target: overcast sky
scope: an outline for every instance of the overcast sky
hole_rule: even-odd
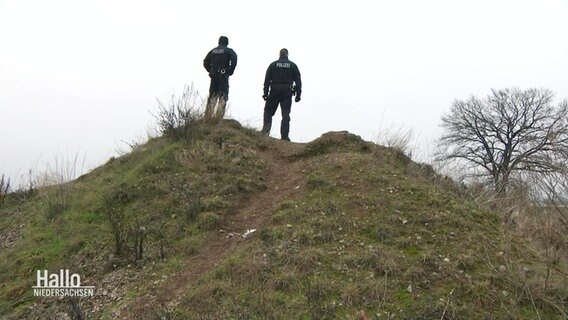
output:
[[[466,99],[469,95],[486,96],[491,88],[528,87],[548,88],[556,93],[556,103],[568,96],[568,0],[508,0],[316,1],[180,1],[102,0],[0,0],[0,172],[16,179],[33,167],[39,172],[58,158],[85,157],[85,170],[93,168],[115,154],[117,148],[128,148],[123,142],[143,137],[154,121],[149,111],[156,107],[156,98],[165,101],[191,83],[203,94],[208,92],[209,78],[202,65],[206,53],[215,46],[220,35],[226,35],[239,58],[236,72],[230,80],[229,116],[255,128],[261,127],[263,105],[262,86],[265,71],[269,63],[278,58],[279,48],[286,47],[302,73],[304,88],[301,102],[293,105],[290,137],[293,141],[308,142],[328,131],[346,130],[373,141],[379,132],[403,126],[413,130],[423,148],[438,136],[441,115],[448,111],[454,99]],[[272,136],[278,136],[280,116],[275,116]]]

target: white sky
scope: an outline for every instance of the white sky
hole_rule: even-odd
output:
[[[209,79],[201,64],[206,53],[215,46],[220,35],[226,35],[239,58],[236,71],[230,82],[230,117],[260,129],[263,109],[262,85],[266,66],[277,58],[279,49],[285,46],[302,73],[304,88],[301,102],[292,106],[291,138],[295,141],[310,141],[330,130],[346,130],[373,141],[380,131],[403,126],[414,131],[423,149],[439,134],[440,118],[454,99],[464,99],[471,95],[485,96],[491,88],[542,87],[556,91],[556,102],[568,97],[568,0],[517,0],[297,1],[248,1],[34,0],[0,0],[0,171],[15,179],[34,166],[38,172],[57,158],[86,157],[85,169],[91,169],[115,154],[117,147],[127,149],[122,140],[130,141],[142,137],[154,121],[149,111],[156,106],[156,98],[165,101],[191,83],[203,94],[208,92]],[[279,136],[279,115],[274,118],[273,135]]]

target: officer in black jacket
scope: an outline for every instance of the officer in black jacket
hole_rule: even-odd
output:
[[[264,93],[263,98],[266,102],[264,110],[264,119],[262,132],[269,136],[272,122],[272,118],[280,104],[282,116],[281,128],[281,139],[289,141],[289,130],[290,114],[292,102],[292,97],[295,93],[295,102],[300,102],[302,90],[301,76],[297,65],[288,59],[288,50],[284,48],[280,50],[280,58],[269,65],[266,74],[264,84]]]
[[[220,36],[218,43],[219,45],[208,53],[204,60],[204,66],[210,76],[211,80],[208,99],[205,114],[205,120],[212,120],[214,115],[216,119],[221,119],[224,115],[226,103],[228,99],[229,87],[229,76],[233,75],[235,69],[237,64],[237,54],[230,48],[228,48],[228,38],[224,36]],[[219,104],[216,115],[214,111],[218,101]]]

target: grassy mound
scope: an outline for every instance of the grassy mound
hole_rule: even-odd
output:
[[[68,184],[41,189],[35,196],[21,203],[13,195],[1,211],[0,234],[11,242],[0,248],[0,315],[9,318],[57,317],[67,313],[70,317],[170,319],[354,319],[361,310],[374,319],[527,318],[561,318],[568,291],[552,279],[543,287],[544,266],[522,239],[518,239],[503,227],[498,216],[460,198],[452,189],[452,183],[434,173],[431,168],[416,164],[399,152],[372,144],[346,132],[328,133],[308,144],[295,144],[266,138],[229,120],[214,126],[202,126],[190,142],[158,138]],[[86,285],[96,286],[95,297],[72,301],[31,296],[37,269],[71,269],[82,276]],[[245,238],[245,230],[257,229]]]

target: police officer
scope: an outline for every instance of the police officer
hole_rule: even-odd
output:
[[[237,64],[237,55],[232,49],[227,47],[229,42],[227,36],[221,36],[218,41],[218,46],[210,51],[204,59],[204,66],[210,76],[211,80],[208,99],[205,114],[205,120],[212,120],[214,115],[215,106],[219,103],[215,119],[221,119],[224,115],[226,103],[228,99],[229,87],[229,76],[233,75],[235,69]]]
[[[292,102],[292,97],[295,93],[295,102],[301,101],[302,86],[300,73],[297,65],[288,59],[288,50],[284,48],[280,50],[280,58],[269,65],[266,74],[264,84],[264,92],[263,99],[266,101],[264,109],[264,119],[262,132],[268,136],[271,130],[272,118],[280,104],[282,116],[281,128],[281,139],[289,141],[289,130],[290,114]]]

